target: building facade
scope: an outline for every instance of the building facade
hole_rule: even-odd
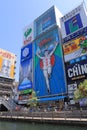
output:
[[[65,66],[66,75],[68,91],[68,95],[70,99],[71,103],[75,103],[73,99],[74,98],[78,100],[81,98],[85,98],[87,96],[86,92],[87,93],[86,89],[87,89],[86,85],[87,79],[87,12],[84,1],[83,3],[74,9],[70,12],[65,15],[61,18],[61,25],[62,41],[63,50]],[[86,102],[87,104],[87,101]]]
[[[87,84],[87,11],[84,2],[83,3],[65,15],[63,16],[55,6],[52,7],[45,12],[36,19],[28,26],[25,27],[23,31],[23,42],[21,50],[20,66],[19,83],[18,89],[19,95],[19,103],[27,103],[27,101],[33,98],[32,92],[33,93],[34,91],[39,102],[54,101],[58,101],[62,99],[69,98],[71,104],[75,103],[74,100],[82,99],[87,97],[87,87],[83,84]]]
[[[5,95],[10,96],[10,94],[12,90],[12,88],[11,88],[13,83],[15,79],[14,75],[15,76],[16,61],[16,55],[8,51],[4,50],[0,48],[0,96]]]
[[[21,51],[22,57],[21,55],[20,67],[19,84],[18,88],[19,94],[19,101],[21,104],[24,99],[25,101],[25,102],[31,98],[32,98],[32,91],[34,91],[35,92],[37,97],[40,102],[45,101],[64,99],[65,96],[67,92],[65,77],[63,61],[62,47],[61,44],[60,24],[60,18],[63,16],[55,6],[53,6],[40,16],[31,23],[33,24],[31,24],[24,29],[24,38],[23,45]]]

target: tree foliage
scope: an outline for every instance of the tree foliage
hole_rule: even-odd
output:
[[[80,83],[77,89],[74,93],[74,100],[79,100],[79,99],[87,97],[87,80],[84,80],[84,81]]]

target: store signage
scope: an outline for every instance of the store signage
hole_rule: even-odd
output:
[[[25,46],[21,49],[21,62],[27,59],[31,59],[32,57],[32,44],[29,44]]]
[[[69,38],[71,34],[75,33],[77,33],[71,36],[75,36],[73,38],[77,37],[74,35],[78,35],[77,31],[79,31],[83,28],[87,27],[87,14],[86,16],[87,12],[86,9],[83,3],[82,4],[73,10],[68,13],[62,17],[60,21],[61,23],[61,29],[62,37],[64,40],[67,36],[68,37],[67,40],[70,40],[70,38]]]
[[[75,59],[70,60],[69,63],[70,64],[74,64],[81,61],[82,63],[83,60],[87,60],[87,55],[84,55]]]
[[[70,19],[68,20],[63,24],[65,24],[65,28],[66,32],[67,35],[74,32],[83,27],[82,22],[80,16],[80,14],[78,14],[76,15]]]
[[[15,59],[15,56],[10,53],[6,51],[3,51],[1,48],[0,51],[0,56],[10,59]]]
[[[32,28],[31,28],[27,29],[27,30],[24,34],[25,38],[27,38],[30,34],[32,32]]]
[[[84,61],[81,62],[81,61],[77,63],[70,65],[66,65],[65,69],[66,67],[66,73],[67,77],[66,75],[68,81],[71,82],[69,81],[73,81],[81,79],[85,79],[87,76],[87,61],[86,60]]]
[[[68,69],[68,77],[72,78],[73,77],[80,75],[87,74],[87,64],[82,65],[78,64],[75,64],[74,66]]]
[[[84,28],[83,28],[76,32],[68,36],[63,39],[63,43],[65,43],[71,40],[84,34],[87,34],[87,27],[86,27]]]
[[[73,40],[71,40],[68,42],[64,44],[63,45],[63,49],[65,62],[67,62],[71,60],[73,61],[73,59],[80,60],[77,58],[82,56],[84,57],[82,57],[84,60],[85,57],[84,56],[87,55],[87,34],[83,34],[83,35]]]
[[[34,40],[34,30],[33,23],[28,26],[24,28],[23,41],[23,45],[26,45],[30,43]]]

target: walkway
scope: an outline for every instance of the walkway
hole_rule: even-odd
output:
[[[24,112],[1,112],[0,115],[0,119],[7,120],[15,120],[22,121],[33,122],[44,123],[42,122],[46,123],[50,123],[61,124],[65,124],[74,125],[72,124],[79,125],[87,125],[87,111],[81,111],[83,112],[78,111],[76,115],[72,115],[76,113],[77,112],[66,111],[68,112],[62,111],[64,112],[31,112],[33,113],[26,112],[22,113]],[[78,114],[79,112],[79,116]]]

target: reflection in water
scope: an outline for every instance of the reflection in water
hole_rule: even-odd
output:
[[[7,121],[9,122],[4,121],[0,121],[0,130],[68,130],[66,129],[71,130],[87,130],[87,127],[72,126],[59,125],[47,124],[38,124],[32,123],[18,122],[11,122]]]

